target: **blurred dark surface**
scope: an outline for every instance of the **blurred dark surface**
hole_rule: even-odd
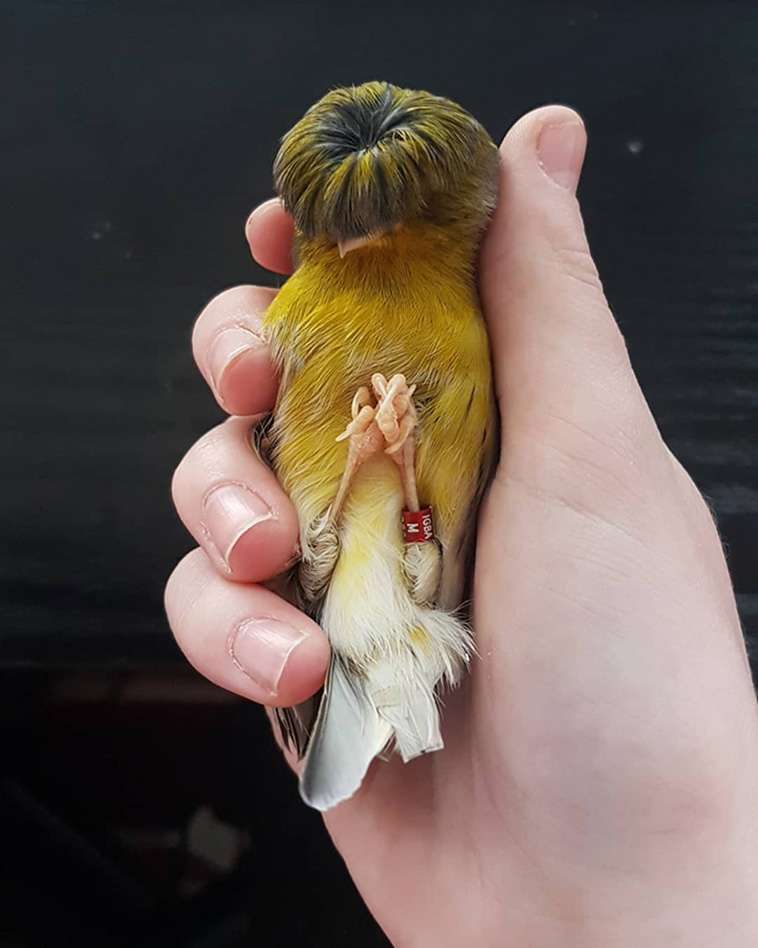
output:
[[[192,4],[30,3],[0,4],[2,223],[2,492],[0,496],[1,656],[4,753],[0,808],[4,825],[3,917],[10,945],[277,945],[385,945],[357,897],[316,816],[303,810],[257,709],[219,698],[184,667],[165,624],[161,595],[166,574],[192,544],[172,513],[167,485],[178,457],[221,416],[193,367],[188,340],[193,318],[209,297],[232,283],[270,280],[249,261],[241,227],[252,205],[271,194],[270,168],[278,137],[328,86],[374,78],[430,89],[462,101],[498,137],[521,112],[548,101],[566,102],[582,112],[591,133],[581,197],[592,246],[639,375],[665,437],[715,507],[751,646],[758,644],[758,83],[758,10],[754,3],[667,3],[602,6],[568,2],[319,4],[289,2]],[[241,834],[240,858],[224,869],[192,868],[186,828],[203,805]],[[124,700],[133,682],[152,681],[151,699]]]

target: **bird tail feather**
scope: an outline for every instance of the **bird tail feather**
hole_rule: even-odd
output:
[[[300,778],[300,794],[306,803],[318,810],[325,811],[350,797],[361,784],[371,762],[384,748],[392,737],[392,730],[388,722],[382,719],[365,693],[362,682],[349,674],[344,663],[337,655],[333,654],[319,709],[306,751]]]

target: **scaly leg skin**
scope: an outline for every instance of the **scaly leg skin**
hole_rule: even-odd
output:
[[[301,565],[299,573],[300,588],[306,601],[315,602],[323,596],[339,553],[337,523],[356,473],[365,461],[383,449],[398,465],[403,486],[404,502],[407,510],[416,511],[420,510],[415,475],[415,434],[417,415],[412,399],[416,386],[408,386],[403,375],[397,373],[389,381],[378,372],[372,376],[372,387],[377,399],[377,407],[372,407],[370,390],[364,386],[357,390],[352,403],[352,420],[337,440],[349,440],[348,459],[335,499],[324,517],[314,522],[309,529],[308,540],[312,553]],[[432,604],[436,595],[441,577],[441,554],[437,542],[406,544],[403,567],[412,597],[418,604]]]
[[[420,510],[415,473],[415,430],[417,426],[417,414],[412,399],[416,386],[408,387],[403,375],[394,375],[389,382],[381,375],[377,374],[372,377],[372,385],[379,400],[375,414],[375,420],[388,444],[386,451],[399,466],[403,487],[405,507],[410,511]],[[405,546],[403,567],[411,594],[415,602],[421,605],[433,605],[440,583],[442,562],[440,548],[435,540],[422,543],[410,543]]]
[[[368,388],[362,385],[354,396],[351,409],[352,419],[342,434],[338,437],[338,441],[349,439],[348,458],[335,499],[325,514],[312,522],[307,528],[304,547],[307,551],[298,569],[298,584],[304,607],[320,601],[325,593],[339,554],[338,519],[347,497],[352,480],[361,464],[369,457],[380,450],[383,444],[383,437],[373,422],[375,410],[371,404],[371,396]]]
[[[375,423],[375,410],[370,403],[371,397],[367,387],[363,386],[355,394],[352,404],[352,420],[337,440],[340,441],[349,439],[348,456],[345,469],[336,495],[327,515],[329,522],[336,523],[348,494],[353,479],[361,464],[383,447],[383,435]]]

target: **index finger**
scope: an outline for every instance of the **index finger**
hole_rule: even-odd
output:
[[[291,217],[283,208],[278,198],[273,198],[256,207],[246,221],[245,232],[252,256],[263,267],[273,272],[286,275],[293,271],[292,256],[292,246],[294,234],[294,224]]]

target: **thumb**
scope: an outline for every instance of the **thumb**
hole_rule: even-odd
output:
[[[586,131],[579,115],[564,106],[545,106],[522,117],[507,134],[501,146],[501,175],[499,204],[481,250],[481,293],[492,342],[494,370],[506,441],[553,424],[596,431],[600,425],[619,433],[628,423],[637,425],[647,410],[629,363],[623,339],[606,301],[589,249],[575,190],[580,176],[586,145]]]

